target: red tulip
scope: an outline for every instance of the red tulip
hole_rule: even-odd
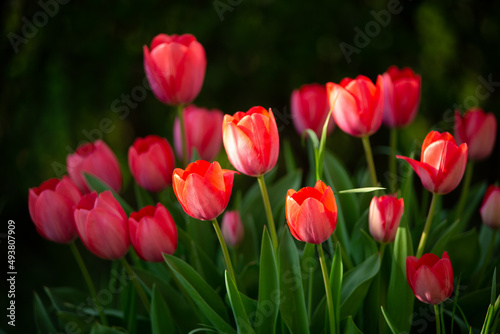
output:
[[[455,132],[455,136],[458,144],[462,143],[466,143],[469,149],[468,158],[474,160],[483,160],[491,155],[496,140],[497,126],[497,121],[493,113],[485,113],[481,108],[472,108],[466,112],[462,117],[459,111],[455,111],[455,124],[454,128]]]
[[[436,131],[431,131],[426,137],[422,146],[420,162],[407,157],[397,155],[396,157],[407,161],[419,176],[425,188],[431,192],[438,194],[445,194],[450,192],[456,188],[460,182],[463,176],[467,161],[467,144],[461,144],[458,148],[453,137],[448,132],[440,133]]]
[[[319,180],[314,187],[305,187],[297,191],[289,189],[287,193],[286,204],[286,218],[291,233],[297,240],[315,244],[320,244],[327,240],[335,230],[337,219],[337,208],[335,198],[332,189]]]
[[[156,97],[162,102],[169,105],[182,105],[192,102],[200,92],[204,79],[206,67],[206,58],[205,51],[202,45],[191,34],[175,35],[158,34],[151,42],[151,52],[146,45],[143,47],[145,72],[151,87]]]
[[[394,195],[384,195],[379,197],[374,196],[371,202],[369,212],[369,230],[374,239],[382,243],[389,243],[394,241],[396,233],[400,223],[400,221],[404,211],[404,202],[403,198],[399,199]]]
[[[421,301],[425,303],[435,305],[444,301],[450,297],[453,291],[453,269],[447,252],[444,252],[441,259],[434,254],[429,253],[425,254],[419,259],[412,256],[407,257],[406,266],[407,280],[416,297]]]
[[[81,145],[77,148],[76,152],[67,156],[67,167],[69,176],[82,192],[85,193],[89,192],[89,188],[83,177],[83,172],[96,176],[117,192],[121,191],[122,177],[119,164],[115,155],[109,147],[102,140],[98,140],[93,143],[88,143]]]
[[[127,217],[123,209],[110,191],[105,191],[99,194],[94,191],[83,196],[74,210],[74,216],[79,235],[84,245],[94,254],[99,257],[106,259],[120,259],[126,254],[130,245]]]
[[[236,209],[235,211],[228,211],[224,214],[221,225],[221,228],[224,239],[231,247],[235,247],[243,240],[244,236],[244,227],[239,213]]]
[[[193,105],[188,105],[183,111],[183,115],[185,123],[186,137],[189,156],[187,160],[190,161],[192,157],[192,150],[195,149],[202,160],[212,161],[218,154],[221,148],[222,142],[222,128],[223,114],[220,110],[214,109],[210,110],[205,108],[197,107]],[[174,140],[174,146],[178,157],[182,160],[182,145],[180,123],[178,118],[175,118],[173,134]]]
[[[322,134],[322,130],[330,109],[325,87],[326,86],[314,83],[312,84],[304,85],[299,89],[293,90],[291,97],[291,113],[293,122],[296,129],[300,136],[307,129],[313,130],[320,139]],[[327,134],[331,133],[334,127],[334,122],[330,119],[327,130]]]
[[[150,135],[143,138],[137,138],[129,149],[128,154],[128,161],[129,167],[134,178],[139,185],[149,191],[157,192],[165,188],[172,183],[172,172],[175,166],[175,160],[172,149],[166,139],[160,137],[155,135]]]
[[[380,127],[382,122],[384,106],[384,90],[382,76],[378,76],[375,86],[371,80],[364,76],[360,75],[355,79],[345,78],[338,84],[330,82],[326,84],[326,88],[330,106],[335,122],[342,130],[350,135],[358,137],[368,136],[376,132]]]
[[[153,262],[164,262],[163,253],[169,254],[173,254],[177,247],[177,229],[174,220],[166,208],[160,202],[155,206],[146,206],[137,212],[133,212],[130,216],[128,223],[130,238],[133,246],[140,258],[146,261]]]
[[[494,229],[500,229],[500,186],[490,185],[487,190],[484,196],[480,211],[481,216],[483,224],[484,224]]]
[[[384,124],[390,127],[404,127],[411,123],[415,118],[419,107],[421,92],[421,77],[415,74],[412,69],[407,67],[400,70],[395,66],[390,66],[385,74],[383,74],[384,96],[384,113],[383,120]]]
[[[39,187],[29,188],[29,210],[31,218],[39,234],[45,238],[54,242],[63,243],[69,243],[75,239],[78,235],[73,215],[73,208],[79,201],[81,197],[81,193],[71,180],[64,175],[61,180],[54,178],[48,180],[44,182]]]
[[[199,160],[189,164],[185,170],[176,168],[173,173],[173,190],[178,200],[186,213],[193,218],[201,220],[212,220],[219,216],[226,208],[232,191],[234,175],[236,172],[228,170],[222,169],[218,162],[209,163],[203,160]]]
[[[277,161],[279,152],[279,137],[276,122],[273,114],[271,110],[267,111],[262,107],[259,106],[251,108],[248,112],[238,112],[231,116],[225,114],[222,127],[223,133],[223,141],[226,152],[230,162],[240,172],[250,176],[259,176],[264,174],[271,170],[275,165]]]

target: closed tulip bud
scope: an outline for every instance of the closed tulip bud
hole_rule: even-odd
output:
[[[79,235],[83,243],[92,253],[101,258],[106,259],[120,259],[126,254],[130,245],[127,217],[123,209],[110,191],[105,191],[99,194],[94,191],[83,196],[74,210],[74,216]]]
[[[151,262],[164,262],[163,253],[169,254],[173,254],[177,247],[177,229],[174,220],[166,208],[159,203],[155,206],[147,206],[138,211],[131,214],[128,223],[130,237],[133,247],[141,259]]]
[[[234,175],[236,172],[228,170],[222,169],[218,162],[209,163],[203,160],[199,160],[188,165],[185,170],[176,167],[173,173],[173,190],[184,211],[190,216],[196,219],[203,220],[212,220],[219,216],[226,208],[231,195],[233,185]]]
[[[419,259],[412,256],[407,257],[406,262],[406,271],[408,283],[416,297],[421,301],[428,304],[435,305],[444,301],[450,297],[453,291],[453,279],[454,279],[452,266],[447,252],[444,252],[441,259],[434,254],[429,253],[425,254]]]
[[[500,229],[500,186],[490,185],[485,193],[483,201],[480,209],[480,213],[483,223],[493,229]]]
[[[404,211],[404,199],[399,199],[394,195],[384,195],[379,197],[373,197],[369,209],[369,230],[374,239],[382,243],[389,243],[394,241],[396,233],[400,223],[400,221]]]
[[[221,225],[221,229],[224,239],[230,247],[235,247],[243,240],[244,236],[244,228],[239,212],[235,210],[236,211],[228,211],[224,214]]]
[[[128,154],[128,163],[132,174],[138,185],[149,191],[157,192],[162,190],[172,183],[172,172],[175,166],[175,160],[172,149],[166,139],[160,137],[155,135],[150,135],[143,138],[137,138],[129,149]]]
[[[320,244],[327,240],[335,230],[337,219],[337,208],[335,198],[332,189],[319,180],[314,187],[305,187],[297,191],[289,189],[287,193],[285,210],[287,222],[291,233],[297,240],[314,244]]]
[[[481,160],[485,159],[491,155],[496,140],[497,128],[497,121],[493,113],[485,113],[481,108],[472,108],[466,112],[462,117],[459,111],[455,111],[455,121],[454,130],[456,139],[458,144],[466,143],[468,147],[468,158],[474,160]]]
[[[330,109],[326,92],[326,89],[324,85],[314,83],[312,84],[303,85],[300,89],[293,90],[291,97],[291,112],[292,118],[295,128],[301,136],[306,129],[312,129],[319,139],[321,137],[323,128]],[[331,133],[334,127],[334,122],[330,118],[326,133]]]
[[[205,108],[198,107],[190,105],[183,109],[183,114],[185,125],[187,146],[188,148],[188,161],[192,159],[193,149],[196,149],[199,157],[203,160],[211,161],[216,158],[221,148],[222,142],[222,126],[223,114],[220,110],[214,109],[210,110]],[[173,134],[174,142],[174,146],[178,157],[182,160],[182,145],[180,123],[179,119],[175,118]]]
[[[380,128],[382,121],[384,109],[384,92],[382,80],[382,76],[378,75],[376,85],[367,77],[360,75],[355,79],[345,78],[338,84],[330,82],[326,84],[326,88],[330,106],[334,120],[341,130],[352,136],[359,137],[368,136],[376,132]]]
[[[158,34],[152,41],[150,51],[147,46],[143,46],[145,72],[152,90],[157,98],[162,102],[168,105],[183,105],[191,102],[196,98],[200,91],[204,80],[206,67],[206,55],[203,47],[191,34],[175,35]]]
[[[81,197],[81,193],[71,180],[64,175],[61,180],[54,178],[48,180],[44,182],[39,187],[29,188],[29,210],[31,218],[39,234],[48,240],[59,243],[71,243],[78,235],[73,215],[73,208],[79,201]]]
[[[407,157],[397,155],[396,157],[407,161],[420,178],[424,187],[429,191],[436,194],[445,194],[450,192],[456,188],[462,179],[466,167],[468,147],[466,143],[457,146],[453,136],[447,132],[441,133],[432,130],[426,137],[422,145],[420,161],[415,160]]]
[[[390,127],[403,127],[409,125],[415,118],[419,107],[421,92],[421,77],[415,74],[412,69],[407,67],[400,70],[397,66],[392,66],[383,74],[384,96],[384,113],[383,120],[384,124]]]
[[[102,140],[98,140],[93,143],[87,143],[79,146],[75,152],[67,156],[67,165],[68,173],[73,182],[77,185],[81,192],[85,193],[89,192],[89,187],[83,177],[83,172],[91,174],[104,182],[110,187],[117,192],[121,191],[122,177],[120,167],[117,158],[111,149]]]
[[[223,142],[229,160],[234,167],[241,173],[251,176],[259,176],[264,174],[271,170],[275,165],[277,161],[279,153],[279,139],[277,125],[273,114],[271,110],[268,111],[262,107],[258,106],[252,108],[246,112],[237,112],[233,116],[225,115],[223,121]]]

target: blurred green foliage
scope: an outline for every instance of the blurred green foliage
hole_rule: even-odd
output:
[[[66,1],[62,5],[54,0],[28,1],[10,0],[1,5],[3,42],[0,46],[2,84],[0,92],[0,144],[3,153],[0,209],[3,224],[9,219],[16,220],[18,280],[17,309],[20,332],[32,332],[32,291],[41,289],[42,285],[57,286],[74,282],[83,286],[83,282],[65,246],[50,243],[37,235],[28,213],[27,202],[28,189],[49,178],[58,176],[67,154],[75,150],[80,142],[101,136],[116,153],[122,165],[126,190],[130,177],[126,161],[127,151],[135,137],[155,133],[171,139],[174,109],[161,104],[149,90],[144,89],[143,48],[158,33],[193,33],[205,47],[208,63],[205,82],[196,104],[232,113],[258,105],[273,108],[281,131],[280,136],[290,141],[301,167],[307,169],[307,155],[291,123],[289,102],[291,91],[306,83],[339,82],[343,77],[364,74],[374,79],[391,65],[410,66],[423,77],[421,107],[416,121],[401,133],[400,147],[417,150],[428,131],[434,129],[452,131],[453,123],[452,110],[457,107],[463,111],[474,103],[499,115],[500,101],[500,2],[450,1],[320,1],[314,2],[274,0],[158,1]],[[350,167],[358,167],[365,163],[361,143],[336,129],[326,144]],[[496,145],[493,157],[477,165],[473,181],[486,178],[490,184],[498,179],[500,145]],[[377,165],[384,171],[387,157],[381,153],[388,142],[388,130],[383,127],[371,139]],[[375,33],[366,30],[377,25],[376,18],[391,5],[398,5],[401,13],[389,15],[389,21]],[[110,265],[85,254],[96,275]],[[369,41],[365,47],[356,47],[357,30],[367,33]],[[342,42],[357,48],[348,62],[340,47]],[[50,4],[54,15],[43,15]],[[480,78],[494,82],[487,88]],[[30,30],[26,22],[39,24]],[[24,38],[18,45],[11,40]]]

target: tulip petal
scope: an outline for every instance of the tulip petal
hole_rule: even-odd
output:
[[[310,243],[319,244],[327,240],[333,232],[335,227],[335,220],[330,212],[326,211],[322,203],[314,198],[308,198],[302,203],[296,219],[297,223],[295,227],[297,234],[300,236],[301,240]]]
[[[102,208],[96,208],[88,214],[86,223],[87,247],[90,250],[96,255],[105,259],[118,259],[124,256],[127,252],[130,244],[128,230],[126,221],[123,220],[114,215],[110,214]]]
[[[51,190],[45,190],[37,198],[35,206],[35,216],[34,223],[39,233],[44,237],[49,240],[60,243],[69,243],[77,236],[77,232],[73,215],[73,203],[65,197]]]
[[[436,175],[437,171],[435,169],[428,165],[407,157],[396,155],[397,158],[406,160],[417,174],[419,176],[424,187],[431,192],[435,193],[436,183],[435,185]]]

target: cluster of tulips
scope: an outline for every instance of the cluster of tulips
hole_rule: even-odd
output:
[[[344,220],[338,224],[339,200],[344,193],[356,196],[376,191],[367,209],[368,234],[380,245],[375,247],[378,266],[384,265],[384,249],[410,229],[400,224],[406,207],[397,180],[385,186],[378,181],[369,139],[384,124],[391,129],[390,170],[396,175],[396,157],[407,162],[419,177],[424,188],[433,195],[415,256],[411,246],[404,259],[407,285],[421,302],[434,305],[437,332],[445,329],[441,304],[453,294],[455,277],[448,252],[440,254],[425,253],[439,197],[456,189],[466,173],[462,192],[455,215],[459,218],[467,200],[473,163],[490,157],[496,138],[496,117],[475,107],[462,114],[456,110],[454,133],[430,131],[423,141],[419,160],[397,154],[397,131],[413,122],[420,106],[421,78],[408,68],[391,67],[374,82],[362,75],[335,83],[305,85],[291,93],[291,112],[296,131],[309,142],[314,155],[314,186],[290,189],[276,200],[284,203],[284,215],[287,225],[273,222],[282,215],[272,208],[265,176],[275,168],[280,152],[280,141],[277,124],[272,110],[257,106],[232,115],[196,106],[192,102],[200,92],[205,76],[206,58],[203,46],[191,35],[159,35],[154,38],[149,48],[144,45],[144,68],[152,90],[158,100],[169,106],[176,106],[178,112],[172,133],[174,150],[165,138],[155,135],[137,138],[128,150],[128,165],[138,193],[149,198],[172,190],[178,202],[160,202],[134,210],[120,196],[122,177],[119,162],[111,149],[101,140],[83,145],[67,157],[68,176],[49,180],[29,190],[29,211],[39,234],[50,241],[70,245],[78,259],[79,254],[74,242],[78,237],[88,250],[102,259],[120,260],[132,277],[137,275],[125,259],[131,245],[135,267],[145,266],[143,262],[165,262],[181,292],[206,314],[187,327],[193,329],[201,323],[220,332],[285,332],[302,333],[312,330],[312,315],[302,317],[304,305],[311,309],[312,297],[306,303],[304,295],[295,293],[285,301],[284,293],[275,293],[276,309],[266,313],[268,328],[249,316],[252,310],[262,311],[261,301],[266,299],[266,287],[275,286],[277,291],[282,290],[283,258],[292,257],[309,252],[318,255],[323,283],[320,292],[324,319],[319,328],[330,333],[358,329],[353,320],[340,315],[341,299],[347,285],[341,282],[356,268],[344,242],[346,224],[355,224]],[[184,250],[192,245],[183,244],[184,252],[178,250],[178,236],[185,235],[185,219],[176,222],[170,212],[179,206],[193,219],[212,222],[219,242],[226,271],[225,290],[215,293],[228,296],[227,306],[232,309],[234,320],[217,317],[209,312],[217,306],[208,304],[202,274],[188,271]],[[247,218],[235,210],[225,211],[220,229],[217,218],[228,208],[235,178],[239,173],[257,178],[267,219],[263,233],[258,297],[256,301],[243,294],[241,274],[232,263],[238,257],[226,247],[235,248],[246,239],[244,222]],[[325,140],[335,127],[363,141],[370,181],[355,189],[336,189],[322,179],[325,166]],[[168,328],[183,331],[178,323],[166,324],[157,318],[172,319],[155,309],[154,294],[146,282],[137,278],[135,287],[152,319],[152,332],[159,333]],[[500,228],[500,186],[490,185],[485,193],[480,212],[482,222],[494,231]],[[398,313],[388,315],[383,309],[375,311],[392,332],[398,332]],[[236,171],[223,168],[216,159],[223,144],[229,161]],[[100,326],[108,326],[107,314],[93,295],[100,318]],[[95,289],[91,279],[87,279],[91,293]],[[306,244],[290,242],[289,235]],[[489,317],[497,317],[498,304]],[[380,289],[373,282],[370,289]],[[86,267],[80,267],[87,278]],[[379,307],[385,303],[381,297]]]

